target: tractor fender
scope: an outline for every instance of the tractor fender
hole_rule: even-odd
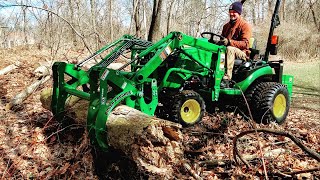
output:
[[[235,84],[236,87],[238,87],[244,92],[248,89],[250,85],[254,83],[256,80],[267,77],[273,76],[275,74],[273,70],[270,66],[266,66],[257,70],[246,78],[246,79],[240,82]]]

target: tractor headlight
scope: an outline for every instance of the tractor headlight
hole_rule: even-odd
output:
[[[225,53],[220,53],[220,68],[221,70],[224,69],[225,65]]]

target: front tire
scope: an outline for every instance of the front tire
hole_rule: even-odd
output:
[[[189,126],[194,124],[200,121],[203,117],[205,110],[205,103],[203,99],[197,92],[190,90],[185,90],[183,91],[182,91],[174,97],[174,99],[172,109],[172,113],[171,113],[173,121],[178,122],[184,126]]]

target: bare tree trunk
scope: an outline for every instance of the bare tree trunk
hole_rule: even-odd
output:
[[[295,5],[295,7],[294,7],[296,10],[295,12],[294,10],[295,14],[294,15],[295,19],[297,19],[299,15],[299,10],[298,12],[297,9],[301,8],[300,7],[300,3],[301,5],[300,0],[296,0]]]
[[[24,44],[27,45],[28,45],[28,41],[27,30],[27,23],[26,12],[27,8],[25,7],[23,7],[23,26],[24,40]]]
[[[273,7],[273,0],[268,0],[268,17],[271,17],[273,12],[272,13]]]
[[[258,23],[259,23],[261,19],[261,14],[260,16],[261,12],[260,14],[261,10],[260,12],[261,5],[260,2],[261,4],[260,0],[255,0],[256,4],[256,11],[257,9],[256,13],[257,11],[256,15],[256,19]]]
[[[48,12],[48,26],[47,26],[49,33],[48,32],[49,36],[49,47],[51,56],[53,56],[54,52],[54,50],[53,43],[54,45],[53,38],[53,16],[51,12]]]
[[[265,19],[265,10],[264,5],[266,0],[262,0],[262,5],[261,12],[262,10],[261,16],[262,14],[261,18],[261,22],[263,22]]]
[[[286,20],[285,15],[285,7],[286,1],[284,0],[282,0],[282,4],[281,9],[282,20],[285,21]]]
[[[74,11],[73,2],[72,4],[73,0],[68,0],[68,4],[70,13],[70,22],[73,27],[75,23],[74,22]],[[72,28],[71,32],[72,30],[71,34],[71,38],[74,46],[77,46],[77,43],[76,34]]]
[[[96,1],[94,0],[90,0],[91,16],[92,26],[95,36],[94,42],[95,44],[96,50],[98,47],[98,43],[99,45],[98,40],[97,34],[96,21]]]
[[[144,17],[143,18],[145,31],[144,32],[145,39],[149,38],[148,37],[148,33],[146,32],[148,32],[147,25],[147,0],[144,0],[143,11],[143,15]]]
[[[184,16],[183,21],[183,28],[185,31],[188,27],[186,24],[187,19],[186,16],[186,11],[183,11],[183,18]],[[186,0],[183,0],[182,6],[184,10],[185,9],[187,2],[186,4]]]
[[[152,17],[149,31],[148,38],[149,41],[154,41],[160,39],[161,35],[160,24],[161,18],[162,0],[154,0],[153,3],[154,3],[153,6]]]
[[[256,7],[255,7],[257,3],[257,1],[256,0],[252,0],[252,17],[253,25],[256,25]]]
[[[134,22],[132,21],[135,21],[135,16],[137,9],[138,2],[136,2],[140,0],[133,0],[132,3],[132,9],[133,7],[132,11],[130,25],[129,30],[129,34],[132,34],[131,30],[133,29],[133,24]]]
[[[195,23],[197,24],[195,34],[194,32],[194,36],[200,37],[198,36],[200,36],[200,32],[202,21],[208,17],[206,17],[207,15],[207,11],[206,13],[207,7],[207,1],[205,1],[201,3],[205,3],[201,5],[202,7],[203,8],[199,9],[200,17],[198,21]]]
[[[113,7],[112,0],[109,0],[109,18],[110,32],[110,39],[112,42],[114,37],[113,36],[113,23],[112,16],[113,18],[112,13],[113,12],[112,9]]]
[[[166,34],[169,34],[170,30],[170,23],[173,7],[173,3],[174,5],[175,0],[171,0],[169,7],[169,10],[167,20],[167,29]]]
[[[317,20],[313,6],[313,2],[312,4],[311,0],[309,0],[309,5],[312,15],[314,23],[319,33],[320,31],[320,25],[318,21]]]
[[[139,9],[141,4],[139,3],[142,2],[138,0],[134,6],[135,8],[134,14],[135,28],[136,36],[140,37],[141,35],[141,31],[140,16]],[[134,1],[133,2],[134,4]]]

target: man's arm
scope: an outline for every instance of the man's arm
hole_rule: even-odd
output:
[[[230,28],[228,24],[228,23],[224,25],[223,28],[221,35],[222,35],[222,36],[227,38],[228,36],[228,34],[227,34]]]

